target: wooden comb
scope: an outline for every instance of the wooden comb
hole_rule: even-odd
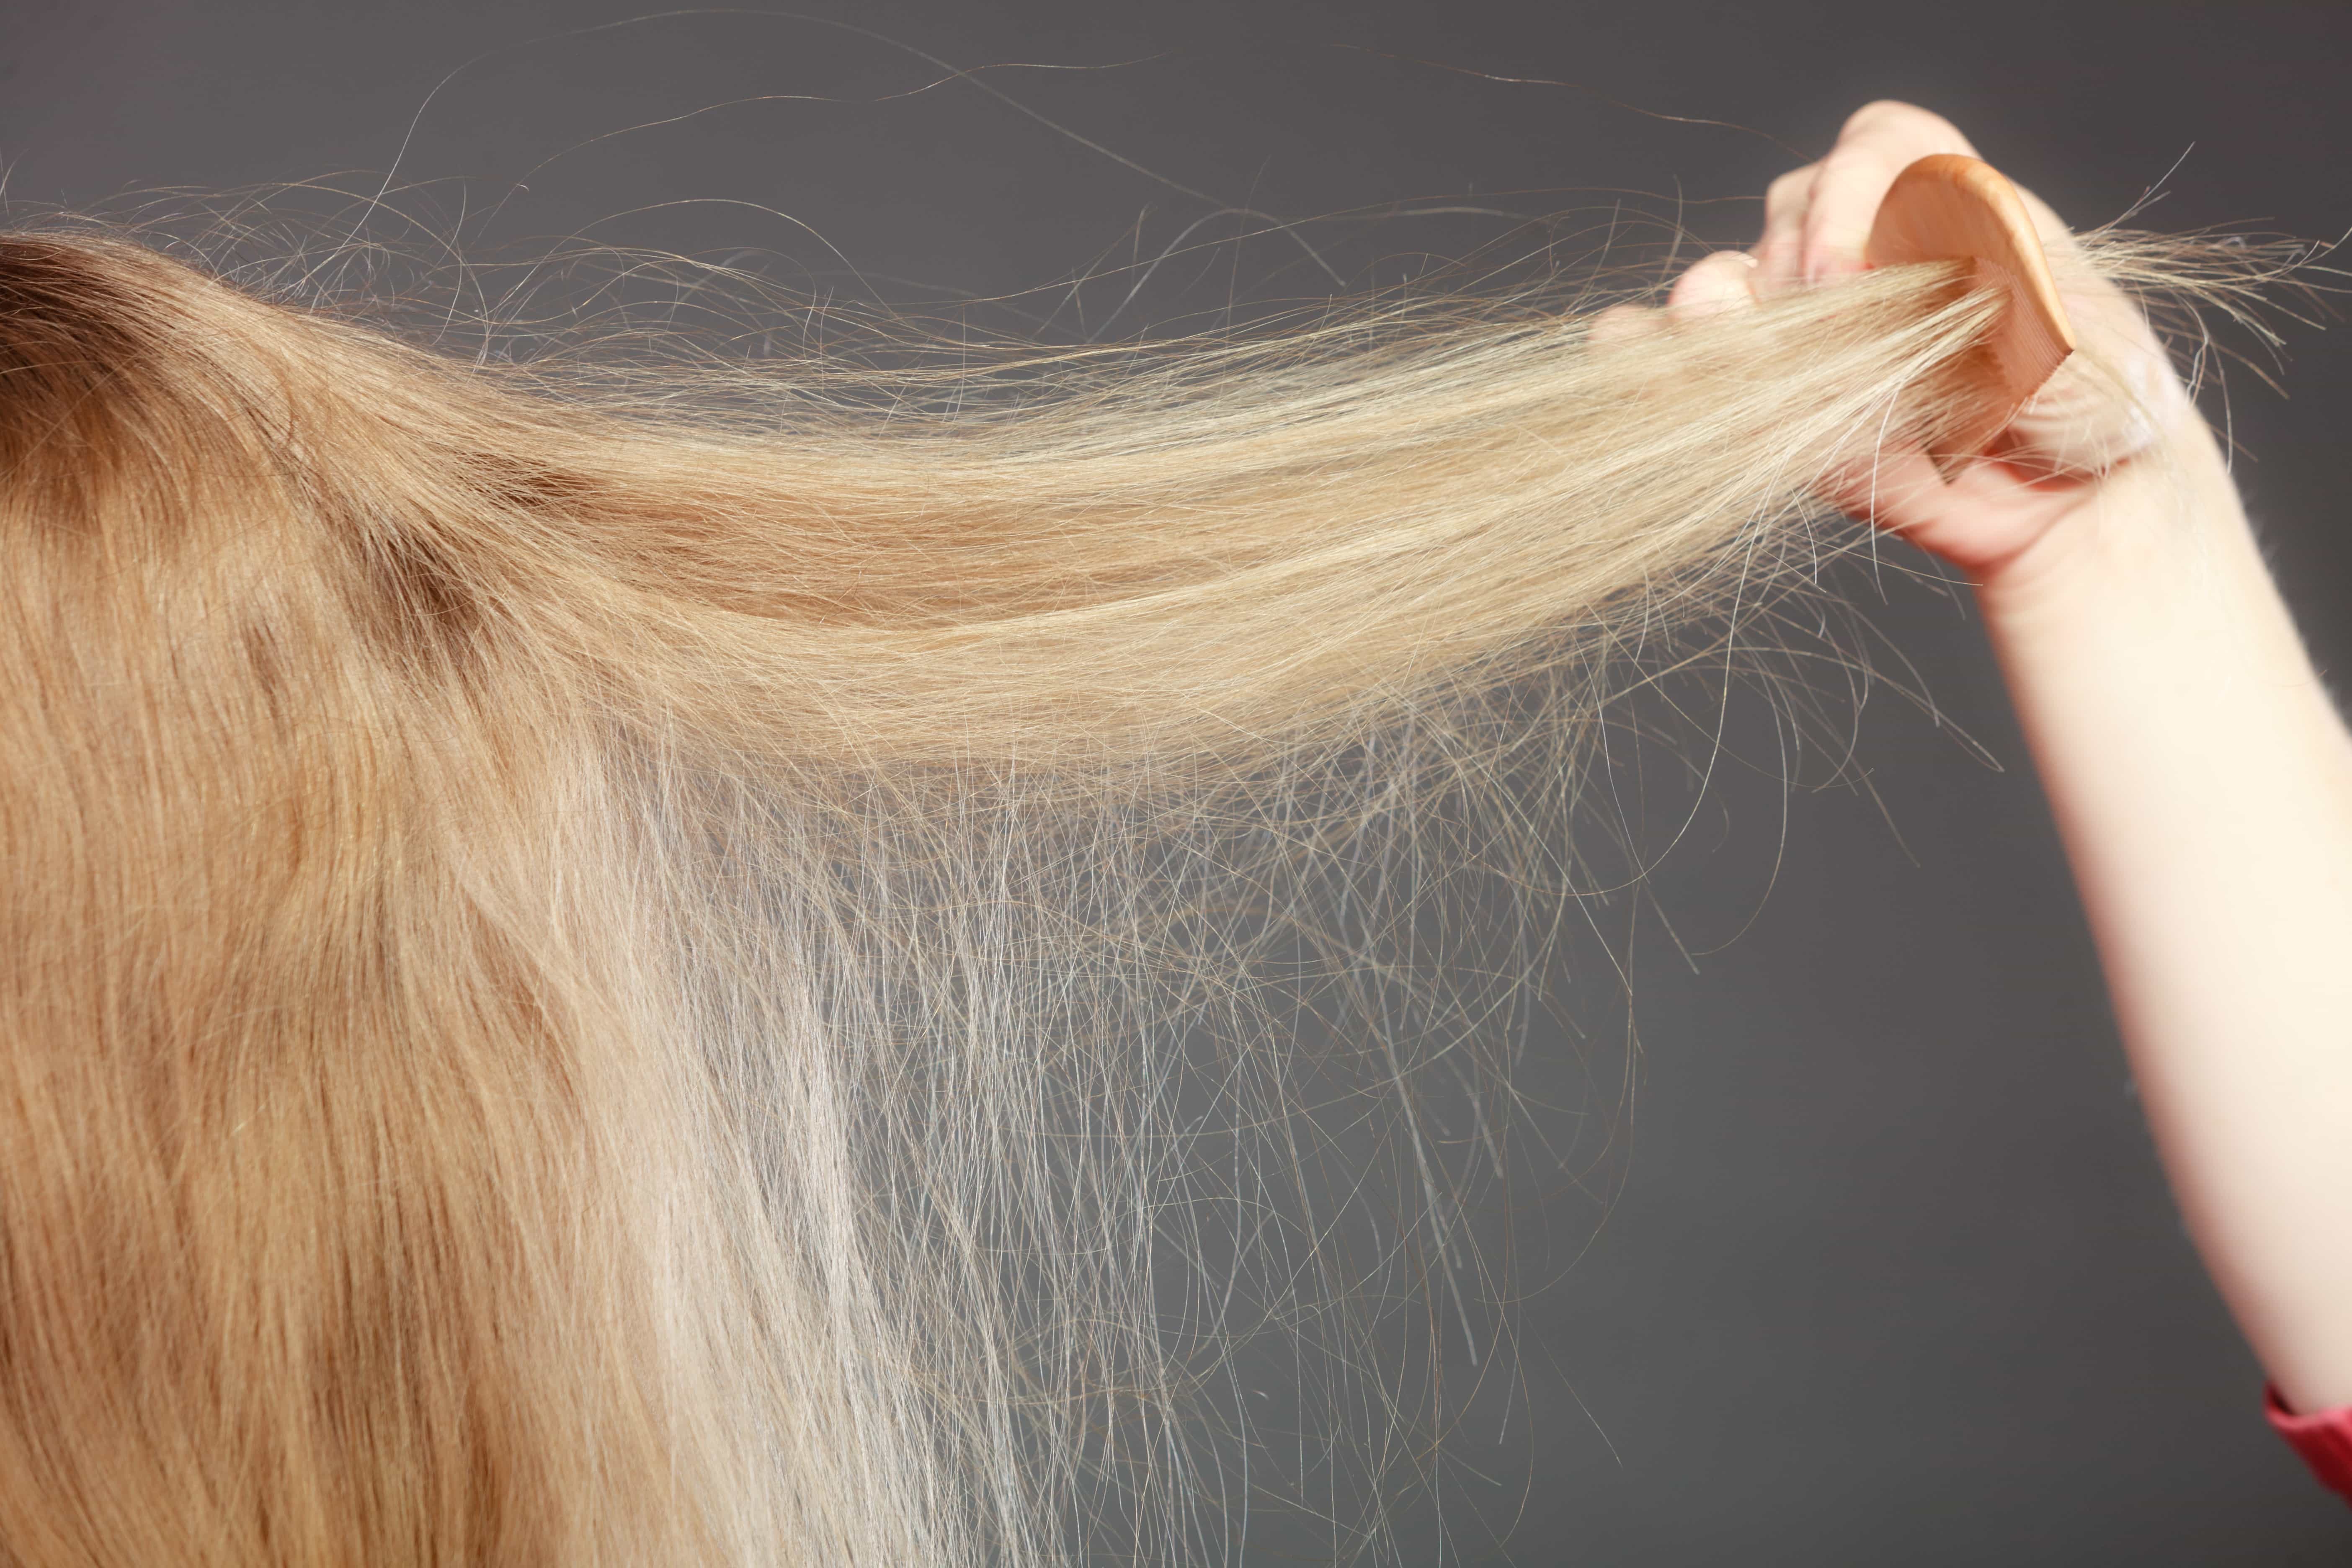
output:
[[[1971,374],[1983,387],[1987,402],[1983,417],[1953,440],[1954,456],[1971,456],[1981,450],[2074,352],[2077,343],[2033,222],[2015,187],[1991,166],[1972,157],[1945,153],[1922,157],[1902,171],[1881,203],[1864,252],[1869,267],[1955,259],[1970,263],[1976,281],[2005,290],[2010,302]]]

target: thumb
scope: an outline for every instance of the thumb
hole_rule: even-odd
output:
[[[2194,410],[2185,389],[2140,306],[2114,283],[2097,275],[2079,243],[2045,203],[2020,189],[2047,253],[2079,347],[2018,413],[1999,443],[2003,459],[2063,474],[2097,474],[2158,442]]]

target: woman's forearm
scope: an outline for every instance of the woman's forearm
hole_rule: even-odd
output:
[[[2085,508],[1979,586],[1979,600],[2077,878],[2151,1126],[2191,1233],[2242,1326],[2287,1402],[2304,1411],[2352,1404],[2352,742],[2294,630],[2207,430],[2191,421],[2168,451],[2146,455],[2110,478]]]

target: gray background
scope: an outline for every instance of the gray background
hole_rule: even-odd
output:
[[[708,252],[762,247],[827,267],[819,234],[890,295],[1028,290],[1240,202],[1285,217],[1472,193],[1512,210],[1611,209],[1629,191],[1717,241],[1745,242],[1768,178],[1826,146],[1843,113],[1873,96],[1907,97],[1944,111],[2079,226],[2112,218],[2163,181],[2151,227],[2220,224],[2327,237],[2351,226],[2352,6],[2115,4],[1906,5],[1074,3],[922,0],[812,7],[962,66],[1013,61],[1118,68],[989,76],[1024,103],[1162,178],[1149,178],[961,83],[892,99],[940,74],[898,48],[803,19],[700,13],[572,37],[548,35],[637,14],[623,5],[260,0],[11,0],[0,27],[0,142],[13,203],[92,205],[151,186],[233,187],[350,171],[344,188],[372,192],[436,81],[477,55],[414,121],[402,174],[440,183],[403,201],[487,247],[565,232]],[[1991,769],[1913,709],[1878,702],[1861,716],[1859,758],[1885,807],[1850,789],[1784,792],[1772,763],[1719,777],[1705,823],[1657,884],[1699,959],[1696,970],[1638,951],[1643,1052],[1629,1179],[1589,1253],[1525,1312],[1528,1361],[1544,1405],[1506,1559],[1531,1563],[2315,1563],[2352,1557],[2352,1520],[2263,1428],[2257,1371],[2198,1268],[2160,1186],[2059,853],[1979,635],[1956,602],[1896,584],[1870,611],[1918,668],[1942,711],[2000,761]],[[2245,374],[2231,383],[2251,502],[2326,667],[2352,652],[2338,436],[2352,407],[2352,361],[2336,340],[2294,329],[2284,401]],[[1503,226],[1360,225],[1333,241],[1351,280],[1416,249],[1471,246]],[[1295,257],[1260,244],[1216,254],[1236,279],[1305,289]],[[613,137],[642,122],[762,93],[831,96],[747,103]]]

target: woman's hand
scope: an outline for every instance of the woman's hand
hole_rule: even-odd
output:
[[[2058,269],[2062,298],[2084,347],[2011,424],[1987,458],[1946,475],[1916,449],[1888,451],[1872,470],[1849,476],[1834,486],[1830,499],[1954,563],[1987,588],[2041,574],[2048,557],[2071,552],[2071,534],[2117,471],[2161,443],[2218,476],[2220,461],[2165,355],[2137,307],[2114,287],[2065,264],[2076,252],[2072,235],[2044,203],[2020,192]],[[1821,161],[1780,176],[1768,190],[1763,234],[1751,252],[1717,252],[1695,264],[1675,283],[1664,314],[1680,320],[1744,307],[1785,290],[1824,284],[1863,269],[1864,247],[1882,200],[1902,169],[1933,153],[1977,155],[1968,139],[1948,121],[1916,106],[1880,100],[1850,116],[1832,151]],[[1633,335],[1654,326],[1657,314],[1620,308],[1601,323],[1603,337]]]

